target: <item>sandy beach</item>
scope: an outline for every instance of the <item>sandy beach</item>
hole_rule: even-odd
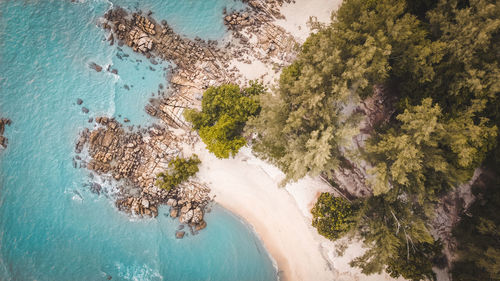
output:
[[[255,157],[248,147],[242,148],[236,157],[228,159],[218,159],[206,150],[202,142],[196,144],[193,152],[190,148],[187,153],[197,153],[202,161],[198,178],[209,185],[215,197],[215,201],[241,217],[252,226],[277,264],[280,280],[292,281],[297,280],[365,280],[369,281],[388,280],[395,280],[384,273],[367,276],[361,273],[359,269],[350,267],[348,262],[364,252],[360,241],[339,241],[335,243],[320,236],[311,224],[312,215],[310,211],[321,192],[332,192],[331,186],[317,178],[307,177],[284,187],[278,187],[284,175],[279,169]],[[342,1],[314,0],[300,0],[295,3],[285,4],[280,11],[286,18],[275,22],[296,37],[297,41],[303,43],[311,32],[306,23],[312,15],[320,22],[329,23],[331,12],[337,9]],[[280,75],[257,60],[253,60],[252,64],[233,62],[245,78],[249,80],[261,77],[268,86],[272,86]],[[336,253],[336,247],[339,243],[349,245],[342,256]]]

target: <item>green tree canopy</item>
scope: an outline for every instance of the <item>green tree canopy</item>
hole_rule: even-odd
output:
[[[467,212],[463,214],[460,222],[453,231],[458,243],[458,256],[453,265],[452,272],[453,280],[460,281],[487,280],[497,281],[500,280],[500,216],[497,215],[500,213],[500,180],[498,176],[500,173],[500,167],[496,168],[483,174],[479,185],[476,185],[473,190],[477,198]],[[488,175],[490,172],[494,176]]]
[[[329,239],[334,240],[343,235],[353,228],[354,224],[353,215],[353,210],[351,204],[346,200],[340,197],[335,197],[331,194],[327,193],[322,193],[315,204],[311,212],[313,216],[312,225],[317,228],[319,233]]]
[[[260,110],[260,106],[256,96],[264,92],[265,88],[259,83],[252,81],[249,87],[242,90],[237,85],[231,84],[222,85],[218,87],[211,87],[204,92],[202,103],[202,108],[201,112],[194,110],[186,110],[184,115],[187,120],[193,124],[193,128],[199,131],[200,137],[207,146],[208,150],[215,154],[219,158],[227,158],[231,155],[235,155],[241,147],[245,145],[246,141],[241,135],[244,127],[249,117],[257,115]]]
[[[194,154],[189,158],[185,158],[177,157],[171,160],[168,165],[170,169],[157,175],[156,186],[169,191],[196,174],[199,170],[198,166],[201,162],[196,154]]]

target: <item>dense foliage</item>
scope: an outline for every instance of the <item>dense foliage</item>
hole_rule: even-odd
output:
[[[352,217],[353,215],[353,210],[351,204],[346,200],[340,197],[335,197],[328,193],[322,193],[315,204],[311,212],[313,216],[312,225],[317,228],[318,232],[322,235],[330,239],[334,240],[343,235],[351,229],[352,229],[353,223]]]
[[[193,124],[194,129],[199,131],[200,137],[207,146],[208,150],[215,154],[219,158],[228,158],[232,153],[233,157],[238,151],[242,147],[246,144],[246,140],[241,135],[244,127],[249,117],[254,116],[259,113],[260,105],[255,96],[262,93],[266,90],[262,85],[256,82],[251,81],[249,87],[241,90],[238,85],[230,84],[222,85],[218,87],[211,87],[204,92],[201,112],[194,110],[186,110],[184,115],[187,120]]]
[[[492,0],[455,0],[425,1],[385,0],[345,0],[330,24],[308,38],[294,63],[283,70],[276,93],[261,96],[262,109],[260,115],[250,121],[246,129],[248,134],[257,133],[253,148],[258,155],[278,165],[287,174],[287,180],[295,180],[307,175],[328,174],[347,160],[355,162],[365,161],[371,164],[369,182],[374,196],[357,199],[353,227],[361,236],[367,249],[364,255],[353,260],[352,264],[368,274],[387,270],[390,274],[414,280],[434,278],[431,268],[439,250],[429,230],[436,202],[448,191],[471,178],[474,169],[483,163],[486,156],[496,157],[496,163],[500,163],[497,126],[500,121],[500,2]],[[362,150],[352,145],[352,136],[358,134],[361,117],[355,107],[373,93],[375,88],[396,99],[394,113],[386,124],[381,124]],[[332,239],[338,238],[336,224],[342,216],[335,207],[330,210],[323,208],[314,216],[322,216],[314,224],[322,234]]]
[[[458,281],[492,280],[500,280],[500,180],[498,176],[500,175],[500,167],[498,167],[492,172],[497,173],[491,178],[483,179],[484,186],[476,187],[475,191],[477,199],[465,214],[463,214],[461,221],[454,231],[455,238],[458,240],[458,258],[453,265],[453,280]]]
[[[171,160],[168,165],[170,170],[157,174],[156,186],[165,189],[169,191],[196,174],[199,170],[198,166],[201,162],[196,154],[192,154],[194,155],[189,158],[185,158],[177,157]]]

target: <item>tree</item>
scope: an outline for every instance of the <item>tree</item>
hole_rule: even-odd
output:
[[[199,170],[198,166],[201,162],[196,154],[194,154],[189,158],[185,158],[177,157],[173,159],[169,162],[168,166],[170,170],[157,174],[157,179],[155,185],[165,190],[169,191],[196,174]]]
[[[331,240],[335,240],[349,231],[354,224],[352,219],[353,211],[351,204],[346,200],[340,197],[335,197],[331,194],[327,193],[322,193],[315,204],[311,212],[313,216],[312,225],[317,228],[319,234]]]
[[[436,281],[436,276],[432,269],[433,264],[437,263],[436,259],[442,259],[442,245],[438,241],[432,244],[428,243],[421,243],[412,245],[412,254],[405,258],[408,252],[405,246],[398,248],[398,255],[389,259],[386,270],[389,275],[394,278],[402,277],[413,281],[423,280],[424,279]]]
[[[231,155],[235,155],[241,147],[245,145],[246,141],[241,135],[246,122],[249,117],[257,115],[260,110],[260,106],[256,96],[264,92],[265,88],[260,84],[252,80],[249,86],[241,91],[238,85],[228,84],[217,87],[211,87],[204,92],[202,103],[202,108],[201,112],[194,110],[186,110],[184,115],[187,120],[192,123],[194,129],[199,131],[200,137],[207,146],[208,150],[215,154],[219,158],[227,158]]]
[[[432,258],[436,243],[430,233],[428,225],[433,216],[435,204],[446,192],[469,179],[474,169],[482,164],[488,154],[495,155],[500,164],[497,128],[500,118],[500,67],[500,2],[492,0],[443,0],[437,1],[381,0],[345,0],[328,26],[319,27],[319,31],[309,37],[302,47],[296,61],[282,71],[277,91],[261,96],[262,109],[259,116],[248,121],[246,131],[248,135],[258,135],[253,142],[253,149],[259,156],[272,162],[282,169],[287,176],[286,180],[296,180],[306,175],[328,174],[354,155],[372,164],[369,181],[375,196],[354,200],[355,211],[350,217],[353,223],[352,229],[360,235],[367,249],[366,253],[352,261],[352,265],[360,267],[365,274],[386,270],[392,274],[412,279],[432,279]],[[358,124],[361,118],[356,109],[359,102],[372,94],[374,87],[385,89],[383,94],[393,96],[397,100],[393,116],[387,116],[388,122],[378,126],[365,147],[358,150],[352,146],[352,136],[358,134]],[[333,240],[344,233],[338,226],[339,211],[319,201],[315,210],[315,225],[321,233]],[[478,264],[492,272],[496,272],[496,251],[482,247],[487,255]],[[496,154],[489,153],[496,147]]]
[[[375,195],[382,194],[394,187],[403,188],[405,193],[417,197],[419,203],[423,203],[426,199],[435,200],[437,195],[470,178],[474,168],[484,160],[487,151],[492,149],[496,136],[497,126],[487,126],[485,118],[476,119],[476,114],[484,108],[484,104],[475,103],[464,112],[454,118],[444,118],[440,106],[432,103],[431,99],[427,98],[423,100],[421,105],[410,106],[401,114],[395,118],[402,123],[395,128],[375,137],[366,149],[373,161],[378,163],[371,172],[375,175],[372,185]],[[434,181],[437,174],[440,181]]]
[[[500,280],[500,218],[498,215],[500,211],[500,180],[498,176],[500,172],[498,165],[494,170],[486,171],[478,182],[473,188],[476,200],[467,211],[462,214],[461,221],[453,230],[454,236],[457,240],[458,244],[457,259],[453,264],[452,271],[453,280],[460,281],[487,280],[497,281]]]

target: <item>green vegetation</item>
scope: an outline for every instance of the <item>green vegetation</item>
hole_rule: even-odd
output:
[[[194,155],[189,158],[185,158],[177,157],[171,160],[168,165],[171,170],[163,172],[157,175],[156,186],[165,189],[169,191],[196,174],[199,170],[198,166],[201,162],[196,154],[192,154]]]
[[[352,216],[353,212],[351,204],[346,200],[340,197],[335,197],[328,193],[322,193],[311,211],[313,216],[312,225],[317,228],[320,234],[330,239],[334,240],[345,234],[352,228],[353,224]]]
[[[313,210],[314,225],[322,235],[334,240],[346,233],[358,233],[367,248],[366,253],[352,261],[351,265],[359,267],[367,274],[386,271],[392,275],[414,280],[433,279],[432,266],[439,257],[440,245],[430,234],[430,223],[434,215],[435,205],[443,195],[461,183],[468,181],[476,167],[483,165],[486,157],[492,158],[491,163],[500,164],[500,149],[497,125],[500,121],[500,2],[492,0],[452,0],[428,1],[382,0],[344,0],[330,25],[321,27],[305,41],[295,62],[283,70],[276,92],[263,95],[261,99],[262,108],[259,116],[250,119],[245,130],[248,135],[258,133],[252,147],[259,156],[272,162],[285,172],[287,181],[296,180],[306,175],[331,175],[332,171],[342,166],[346,159],[354,163],[365,161],[371,164],[369,182],[374,196],[354,200],[352,205],[326,195],[321,197]],[[385,124],[380,124],[362,149],[352,145],[352,136],[359,133],[359,122],[362,117],[355,108],[376,90],[396,100],[393,113]],[[498,245],[484,246],[464,246],[467,251],[481,250],[487,256],[482,259],[472,256],[468,268],[486,270],[492,274],[482,280],[498,277]],[[478,235],[492,235],[498,222],[480,214]]]
[[[498,177],[500,174],[500,166],[496,166],[496,168],[493,172],[493,177],[484,176],[481,180],[482,184],[475,186],[473,190],[477,198],[467,212],[463,214],[460,223],[454,230],[454,235],[458,242],[458,259],[454,262],[452,272],[453,280],[458,281],[491,280],[500,280],[500,180]]]
[[[231,154],[234,156],[240,148],[246,144],[246,140],[242,136],[243,129],[249,117],[257,115],[260,111],[260,107],[257,96],[265,91],[265,87],[253,80],[247,88],[240,90],[239,86],[232,84],[222,85],[218,87],[211,87],[204,92],[202,103],[202,108],[201,112],[193,110],[186,110],[184,115],[187,120],[193,124],[194,129],[199,131],[200,137],[207,146],[208,150],[215,154],[219,158],[228,158]]]

